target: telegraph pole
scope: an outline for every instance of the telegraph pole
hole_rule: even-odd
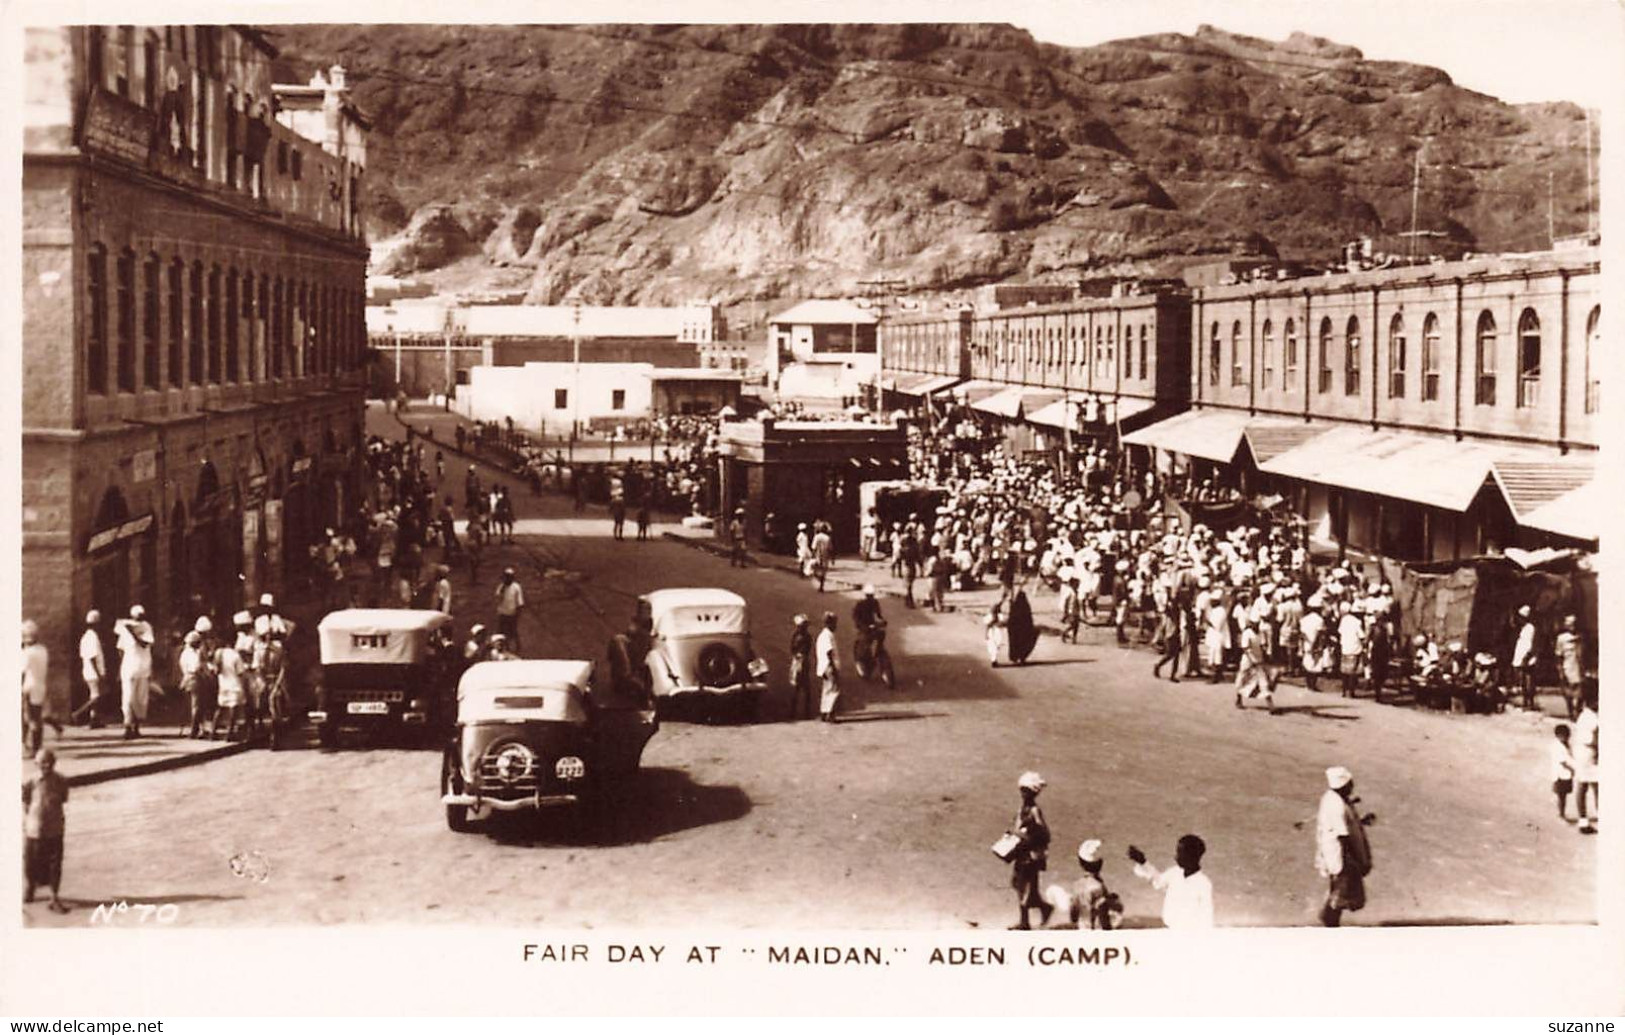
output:
[[[573,381],[571,391],[571,414],[570,455],[573,464],[573,447],[579,428],[580,362],[580,335],[581,306],[579,300],[573,304]]]

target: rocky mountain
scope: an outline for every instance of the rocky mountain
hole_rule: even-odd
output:
[[[1550,222],[1559,234],[1586,228],[1585,113],[1568,103],[1513,106],[1458,86],[1438,68],[1367,60],[1357,49],[1302,35],[1272,42],[1210,29],[1063,49],[1001,24],[715,26],[285,26],[275,30],[286,77],[338,62],[348,67],[355,97],[377,123],[369,145],[372,232],[379,271],[424,274],[444,288],[523,291],[530,302],[665,303],[707,298],[725,303],[861,293],[866,282],[897,281],[911,291],[945,291],[1005,280],[1067,282],[1104,275],[1169,275],[1203,255],[1249,252],[1321,259],[1363,234],[1396,251],[1411,222],[1414,160],[1422,146],[1416,227],[1433,233],[1421,250],[1508,250],[1544,247]]]

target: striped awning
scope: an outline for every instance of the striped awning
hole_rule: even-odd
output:
[[[1520,517],[1520,524],[1526,527],[1580,540],[1599,541],[1603,515],[1600,487],[1592,481],[1537,507]]]
[[[1524,516],[1573,492],[1590,483],[1595,475],[1594,457],[1587,454],[1554,457],[1539,455],[1497,460],[1494,465],[1494,474],[1515,517],[1522,520]]]
[[[1261,464],[1300,446],[1330,430],[1332,426],[1325,424],[1312,424],[1299,421],[1271,421],[1251,421],[1247,426],[1244,433],[1255,462]]]

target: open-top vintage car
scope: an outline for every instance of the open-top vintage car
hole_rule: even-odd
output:
[[[596,686],[593,663],[581,660],[509,660],[481,662],[468,668],[458,685],[456,735],[447,745],[443,757],[441,791],[448,826],[459,833],[471,829],[471,822],[495,812],[531,811],[583,804],[637,773],[644,748],[659,726],[647,696],[616,697],[612,688]]]
[[[452,713],[452,684],[458,663],[455,646],[450,639],[451,617],[439,611],[391,609],[344,609],[327,614],[318,625],[321,670],[316,693],[316,706],[308,716],[318,729],[322,746],[334,746],[342,729],[380,732],[413,730],[424,733],[449,724]]]
[[[739,697],[750,708],[767,688],[768,662],[756,656],[751,646],[747,604],[738,594],[719,588],[678,588],[653,591],[643,597],[653,629],[648,664],[655,698],[674,698],[687,695]]]

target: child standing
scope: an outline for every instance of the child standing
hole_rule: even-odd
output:
[[[1558,724],[1554,730],[1555,741],[1550,748],[1552,785],[1557,801],[1557,811],[1559,818],[1566,822],[1570,821],[1566,811],[1567,798],[1573,789],[1573,782],[1575,771],[1570,739],[1571,730],[1567,724]]]
[[[1122,916],[1122,904],[1119,896],[1109,891],[1101,878],[1104,860],[1100,856],[1102,842],[1097,839],[1083,841],[1078,850],[1078,859],[1083,875],[1068,888],[1061,889],[1057,899],[1065,899],[1065,907],[1074,926],[1079,929],[1112,930],[1118,926]]]
[[[42,885],[48,888],[51,896],[49,906],[53,912],[66,913],[69,908],[60,900],[59,891],[65,829],[64,806],[68,796],[67,780],[55,769],[56,756],[50,748],[41,748],[34,757],[38,771],[36,777],[22,785],[22,795],[25,812],[25,903],[33,901],[36,887]]]

